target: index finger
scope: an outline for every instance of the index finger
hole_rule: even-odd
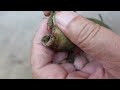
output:
[[[44,47],[41,42],[42,37],[48,33],[47,28],[47,21],[49,20],[45,19],[41,25],[39,30],[38,31],[35,35],[33,42],[32,55],[31,59],[32,69],[41,68],[48,64],[50,62],[51,62],[53,54],[53,51],[48,48]]]

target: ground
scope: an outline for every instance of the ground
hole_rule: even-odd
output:
[[[30,57],[31,52],[32,40],[35,33],[38,29],[43,17],[43,15],[42,11],[0,11],[0,79],[30,79],[32,78],[31,71]],[[120,16],[120,12],[87,12],[87,11],[85,12],[81,11],[83,12],[78,12],[82,14],[81,15],[98,18],[98,13],[100,13],[102,14],[105,21],[108,24],[112,27],[113,31],[117,32],[118,34],[120,33],[119,28],[120,19],[118,17]]]

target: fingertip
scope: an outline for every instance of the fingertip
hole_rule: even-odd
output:
[[[75,60],[74,64],[77,70],[81,70],[88,62],[86,58],[82,56],[77,56],[75,59]]]
[[[77,44],[76,41],[77,43],[77,39],[80,32],[80,22],[83,23],[82,21],[84,21],[82,19],[84,18],[82,17],[77,13],[72,11],[60,11],[62,12],[58,12],[55,17],[56,23],[57,25],[64,34],[75,44]]]
[[[58,52],[54,55],[53,62],[54,63],[58,63],[56,64],[60,63],[68,57],[68,54],[65,52]]]
[[[89,78],[90,79],[108,79],[109,77],[108,73],[106,73],[103,67],[97,67],[95,72],[93,73],[92,74]]]
[[[76,70],[73,64],[69,63],[65,63],[60,65],[68,72],[69,73],[70,73]]]
[[[89,76],[90,75],[81,71],[75,71],[77,72],[73,72],[67,75],[69,76],[65,77],[68,79],[87,79]]]
[[[81,71],[91,74],[95,72],[96,72],[97,67],[98,68],[101,68],[102,67],[99,63],[95,62],[91,62],[87,64],[82,68],[82,70]]]
[[[48,64],[50,65],[46,65],[46,66],[42,68],[37,70],[34,75],[37,75],[37,79],[41,79],[39,78],[44,79],[65,79],[66,75],[67,77],[67,72],[63,69],[65,68],[63,68],[59,65],[55,64]],[[33,73],[34,73],[34,72],[33,71]]]
[[[44,15],[47,16],[51,15],[50,14],[50,11],[44,11]]]
[[[56,13],[56,14],[55,18],[57,23],[60,27],[61,28],[62,27],[66,28],[74,18],[78,16],[78,14],[72,11],[63,11]]]

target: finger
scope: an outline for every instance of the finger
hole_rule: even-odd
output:
[[[74,12],[70,11],[60,11],[62,12],[58,12],[55,17],[56,21],[57,24],[61,31],[75,44],[80,48],[86,53],[91,56],[95,58],[95,60],[101,60],[103,61],[102,65],[108,64],[110,67],[110,68],[114,67],[119,68],[120,64],[120,63],[118,63],[120,59],[120,53],[119,55],[120,47],[120,37],[116,34],[110,30],[99,25],[85,18]],[[116,70],[115,72],[117,73],[118,71]],[[103,67],[107,68],[106,66]],[[113,66],[114,65],[116,66]],[[120,72],[120,69],[119,70]]]
[[[33,71],[33,78],[36,79],[65,79],[66,75],[67,77],[67,73],[60,65],[54,64],[50,64],[40,69],[36,70]]]
[[[86,39],[87,39],[87,38],[91,33],[93,28],[94,29],[98,29],[99,27],[99,25],[97,25],[94,23],[90,21],[85,18],[84,18],[78,14],[74,12],[70,11],[60,11],[62,12],[58,12],[55,17],[56,21],[57,24],[64,34],[74,43],[80,47],[78,44],[78,42],[81,42]],[[79,40],[80,38],[80,41]]]
[[[77,72],[73,72],[67,75],[69,76],[65,77],[68,79],[87,79],[89,76],[89,74],[79,71],[75,71]]]
[[[47,16],[51,15],[50,14],[50,11],[44,11],[44,15]]]
[[[49,20],[45,19],[44,19],[42,24],[41,24],[40,28],[36,34],[35,35],[33,42],[32,54],[31,59],[32,68],[34,69],[37,68],[41,68],[45,66],[46,64],[47,66],[47,63],[51,62],[53,54],[53,50],[52,52],[51,50],[47,48],[42,45],[41,40],[44,35],[48,33],[47,28],[47,21]]]
[[[103,68],[101,67],[99,68],[98,69],[97,67],[96,72],[95,72],[88,78],[91,79],[107,79],[109,78],[104,76],[105,74],[105,72]],[[108,75],[107,74],[107,76],[108,76]]]
[[[53,62],[54,63],[60,63],[68,57],[68,54],[65,52],[58,52],[54,55]]]
[[[65,63],[60,65],[68,72],[69,73],[70,73],[76,70],[73,64],[69,63]]]
[[[106,51],[102,49],[106,49],[107,50],[106,53],[105,52],[101,53],[101,54],[105,56],[104,54],[108,54],[107,51],[111,51],[108,49],[108,45],[109,45],[113,48],[111,49],[116,48],[112,46],[113,44],[111,45],[111,39],[112,40],[114,41],[112,37],[115,37],[113,38],[117,40],[115,40],[114,45],[116,43],[118,48],[119,47],[120,47],[120,46],[117,45],[120,43],[117,42],[116,41],[119,41],[120,42],[120,38],[112,32],[109,30],[103,27],[101,27],[97,24],[96,24],[89,20],[85,18],[74,12],[70,11],[60,11],[62,12],[58,12],[55,17],[56,18],[56,22],[59,27],[64,34],[74,43],[80,48],[85,51],[91,55],[95,52],[95,54],[102,50],[104,51]],[[101,46],[102,45],[105,47],[103,48],[102,46],[101,50],[99,49]],[[107,41],[107,45],[106,43]],[[116,51],[118,51],[117,49]],[[90,51],[87,51],[88,50]]]
[[[98,68],[101,68],[102,67],[99,63],[93,62],[91,62],[87,64],[80,70],[87,73],[92,74],[95,72],[96,72],[97,67]]]
[[[76,56],[74,63],[75,66],[77,70],[81,70],[88,62],[86,58],[82,56]]]
[[[102,67],[97,67],[95,72],[90,75],[89,78],[90,79],[115,79],[115,77],[114,77]]]
[[[91,79],[104,79],[105,77],[104,76],[104,72],[103,68],[96,68],[96,72],[95,72],[88,78]],[[106,79],[107,79],[107,78],[106,77]]]
[[[63,60],[58,64],[62,64],[69,63],[69,61],[67,60]]]

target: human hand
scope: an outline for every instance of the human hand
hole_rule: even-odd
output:
[[[78,79],[83,78],[81,79],[91,78],[95,79],[113,78],[119,78],[120,74],[118,71],[120,57],[118,52],[119,50],[119,45],[120,41],[119,36],[118,36],[112,32],[103,27],[101,27],[90,21],[84,18],[73,12],[62,12],[62,11],[57,13],[56,18],[57,24],[64,34],[75,44],[85,52],[85,54],[76,57],[75,60],[74,64],[71,64],[64,62],[64,64],[57,64],[66,60],[63,60],[67,57],[67,53],[63,52],[58,52],[56,55],[55,52],[43,46],[42,45],[40,42],[41,38],[47,33],[47,20],[45,20],[40,28],[39,32],[35,35],[35,38],[33,42],[32,62],[33,79],[34,78],[60,78]],[[59,20],[63,20],[61,24]],[[66,18],[66,16],[68,17],[69,15],[69,18]],[[112,45],[111,43],[112,40]],[[109,48],[108,46],[109,44]],[[116,62],[117,60],[117,64]]]
[[[36,79],[62,79],[67,78],[68,74],[69,73],[73,73],[71,72],[75,71],[75,68],[73,64],[67,63],[66,63],[64,59],[67,57],[67,53],[65,52],[57,52],[57,53],[50,49],[43,46],[40,41],[41,41],[41,39],[44,35],[48,33],[47,28],[47,19],[44,19],[44,20],[41,26],[40,27],[39,31],[37,32],[33,41],[33,46],[32,55],[31,59],[32,67],[33,78]],[[85,74],[84,77],[89,75],[87,74]],[[60,63],[63,62],[63,64],[57,64]],[[82,74],[84,74],[83,72]]]

